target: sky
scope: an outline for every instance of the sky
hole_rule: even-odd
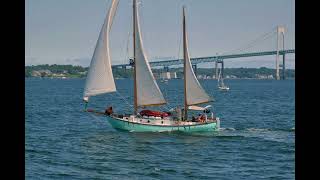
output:
[[[235,53],[237,49],[245,47],[251,42],[262,37],[265,33],[272,32],[276,26],[281,25],[286,27],[285,40],[285,48],[295,49],[295,0],[139,0],[140,25],[146,54],[151,61],[157,59],[182,58],[182,6],[186,5],[186,19],[189,42],[189,51],[191,57],[213,56],[217,54]],[[26,0],[25,15],[25,65],[50,64],[69,64],[85,66],[89,65],[101,27],[112,0]],[[129,33],[132,33],[132,0],[120,0],[110,35],[110,45],[112,64],[119,64],[128,63],[128,59],[132,54],[132,38]],[[225,67],[265,67],[274,68],[276,56],[261,56],[255,57],[225,60]],[[271,38],[257,42],[253,48],[247,49],[244,52],[276,50],[276,35]],[[295,69],[295,54],[286,55],[286,68]],[[199,67],[213,67],[214,63],[199,64]]]

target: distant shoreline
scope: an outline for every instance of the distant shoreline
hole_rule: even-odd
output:
[[[89,68],[87,67],[68,65],[52,65],[44,64],[46,65],[29,66],[25,66],[25,77],[32,77],[59,78],[63,79],[74,78],[85,78],[87,74]],[[275,69],[266,68],[265,66],[260,68],[224,68],[224,79],[274,79],[275,73]],[[173,79],[173,77],[182,79],[183,75],[183,71],[182,66],[178,68],[172,68],[165,70],[162,68],[152,69],[154,75],[156,79],[160,79],[164,78]],[[197,68],[196,73],[198,79],[215,79],[215,68]],[[131,68],[126,69],[120,68],[113,68],[113,75],[115,79],[124,79],[131,78],[133,73]],[[295,69],[286,69],[285,73],[286,79],[295,79]],[[282,69],[280,71],[280,76],[283,76]]]
[[[27,79],[59,79],[63,80],[68,79],[86,79],[86,77],[69,77],[65,78],[49,77],[24,77]],[[266,79],[260,78],[225,78],[225,80],[274,80],[276,79],[272,79],[264,78]],[[115,78],[113,79],[118,80],[131,79],[133,78]],[[172,79],[167,79],[170,80],[182,80],[182,78],[174,78]],[[284,80],[295,80],[295,78],[287,78]],[[201,80],[218,80],[216,79],[198,79]],[[162,80],[160,79],[155,79],[158,80]]]

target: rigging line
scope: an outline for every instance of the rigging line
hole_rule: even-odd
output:
[[[127,61],[128,63],[129,55],[129,49],[130,37],[130,33],[132,28],[131,27],[132,23],[133,22],[129,21],[128,26],[129,26],[128,35],[127,39],[124,39],[127,41],[126,50],[125,56],[124,59],[124,63],[125,65]],[[132,14],[130,14],[130,19],[132,19]]]
[[[128,106],[132,107],[133,105],[130,104],[117,90],[117,93],[121,99],[125,101],[125,102]]]
[[[128,104],[126,100],[124,99],[126,98],[121,97],[121,94],[119,94],[119,97],[118,95],[117,100],[122,100],[119,102],[124,101],[125,101],[124,105],[123,103],[119,106],[123,106],[123,109],[129,111],[131,111],[132,107],[131,109],[130,104]]]
[[[181,40],[182,40],[181,36],[182,38],[181,31],[181,23],[180,21],[177,22],[180,22],[180,23],[178,23],[179,25],[178,29],[177,27],[178,33],[178,39],[179,37],[178,42],[178,48],[179,46],[178,50],[178,54],[177,59],[179,59],[180,55],[181,43],[182,45]],[[180,11],[180,3],[179,6],[179,10],[177,11],[178,13],[179,14],[175,17],[179,17]]]
[[[128,35],[127,42],[126,53],[124,61],[124,64],[128,61],[129,57],[129,50],[130,36],[130,32],[129,30]]]
[[[182,39],[181,36],[182,38],[181,32],[181,28],[180,15],[181,11],[180,13],[180,6],[181,2],[179,2],[178,5],[178,10],[175,12],[177,12],[177,16],[175,17],[179,17],[178,24],[178,28],[175,29],[177,29],[178,45],[178,52],[177,56],[176,56],[179,61],[181,47],[182,42],[181,44]]]
[[[127,39],[124,39],[122,45],[121,44],[120,54],[123,55],[124,54],[123,50],[124,52],[124,45],[125,47],[124,43],[125,44]],[[124,58],[126,58],[126,53],[125,56]]]
[[[169,101],[166,100],[167,104],[163,107],[161,107],[168,111],[171,109],[167,107],[170,107],[170,105]],[[167,88],[165,88],[164,92],[163,90],[164,94],[163,92],[164,96],[164,97],[168,98],[167,93],[168,95]]]
[[[120,99],[121,97],[123,101],[124,99],[124,101],[128,106],[133,107],[133,105],[129,104],[127,100],[117,91],[116,92],[120,97]]]
[[[101,123],[100,123],[101,121],[101,119],[100,119],[91,113],[88,114],[99,122],[99,125],[100,124],[103,124]]]

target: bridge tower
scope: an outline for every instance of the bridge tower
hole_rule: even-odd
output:
[[[192,67],[196,76],[197,76],[197,64],[192,64]]]
[[[122,65],[121,68],[125,70],[123,71],[126,71],[126,65]]]
[[[169,72],[169,66],[164,66],[164,70],[165,72]]]
[[[215,64],[215,79],[218,79],[218,63],[216,59]]]
[[[215,61],[215,79],[218,79],[219,73],[218,75],[219,72],[218,65],[221,64],[221,68],[220,66],[221,72],[221,77],[224,77],[224,61],[220,59],[219,59]]]
[[[277,46],[276,63],[276,80],[279,80],[280,78],[280,73],[279,56],[281,54],[279,54],[281,43],[281,39],[282,41],[283,58],[282,67],[282,79],[285,79],[285,63],[284,42],[285,27],[281,26],[278,26],[277,29]]]

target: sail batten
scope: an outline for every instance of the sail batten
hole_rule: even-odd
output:
[[[149,63],[144,51],[140,28],[139,20],[138,7],[136,1],[135,4],[135,8],[136,8],[134,16],[135,20],[134,22],[135,34],[135,67],[136,93],[136,101],[138,107],[146,106],[150,106],[161,105],[166,104],[166,100],[165,100],[161,91],[154,77]]]
[[[88,97],[111,92],[115,92],[116,88],[112,72],[110,53],[109,46],[109,34],[116,11],[119,1],[120,0],[112,0],[111,6],[108,12],[103,25],[100,32],[93,55],[88,72],[85,85],[84,92],[84,99],[88,99]]]
[[[188,47],[188,39],[185,21],[185,7],[183,10],[183,23],[184,21],[183,28],[183,36],[184,42],[183,40],[184,46],[184,56],[185,64],[184,62],[185,87],[185,105],[190,106],[188,105],[193,105],[206,103],[212,101],[214,100],[205,92],[205,91],[197,79],[192,67],[189,54]]]

